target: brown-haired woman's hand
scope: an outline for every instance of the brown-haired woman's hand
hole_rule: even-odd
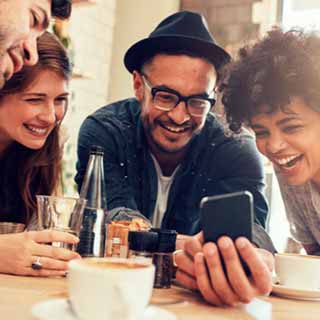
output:
[[[45,230],[43,231],[32,231],[20,233],[0,235],[0,273],[4,273],[27,276],[54,276],[65,275],[68,267],[68,261],[74,259],[81,257],[78,253],[62,248],[55,247],[47,244],[54,242],[62,242],[72,244],[78,243],[79,239],[72,235],[67,233],[49,230]]]

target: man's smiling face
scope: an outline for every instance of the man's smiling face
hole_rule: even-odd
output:
[[[175,153],[183,151],[194,136],[201,131],[205,121],[207,113],[200,117],[191,115],[184,101],[181,101],[176,107],[169,111],[158,110],[154,102],[149,88],[147,87],[142,75],[136,72],[134,76],[134,85],[136,96],[141,104],[141,116],[149,146],[154,154],[161,153]],[[151,63],[146,66],[144,72],[148,80],[153,87],[164,87],[179,93],[180,95],[187,96],[197,95],[202,96],[209,96],[212,92],[216,83],[216,72],[214,67],[208,62],[202,59],[183,55],[172,55],[158,54],[152,59]]]

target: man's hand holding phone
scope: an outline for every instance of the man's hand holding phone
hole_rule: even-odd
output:
[[[217,306],[227,305],[234,306],[240,302],[247,303],[251,301],[255,296],[269,294],[272,287],[272,282],[271,278],[273,266],[273,255],[266,250],[255,248],[248,239],[241,237],[233,241],[229,237],[223,236],[215,243],[211,242],[204,243],[203,233],[201,232],[196,235],[185,240],[183,248],[175,256],[175,262],[178,268],[176,275],[176,279],[183,285],[191,289],[195,289],[199,290],[206,301]],[[239,259],[239,254],[250,270],[252,276],[247,276]],[[224,271],[221,258],[224,260],[226,273]]]

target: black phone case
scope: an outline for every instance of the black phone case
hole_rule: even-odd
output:
[[[241,236],[245,237],[250,241],[252,241],[253,209],[253,198],[251,193],[247,191],[241,191],[222,195],[206,197],[202,199],[200,204],[201,218],[201,224],[204,235],[205,243],[210,241],[215,242],[222,236],[227,236],[234,240]],[[244,262],[240,256],[239,256],[246,274],[249,275],[250,271],[248,267]],[[225,270],[225,267],[222,258],[221,260]]]

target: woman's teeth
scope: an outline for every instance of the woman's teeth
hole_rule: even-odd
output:
[[[302,155],[297,155],[293,156],[287,157],[281,159],[277,159],[276,162],[278,165],[286,167],[290,167],[296,164],[296,162],[302,158]]]
[[[47,128],[40,128],[28,125],[25,125],[26,128],[31,131],[41,135],[46,134],[47,130]]]

